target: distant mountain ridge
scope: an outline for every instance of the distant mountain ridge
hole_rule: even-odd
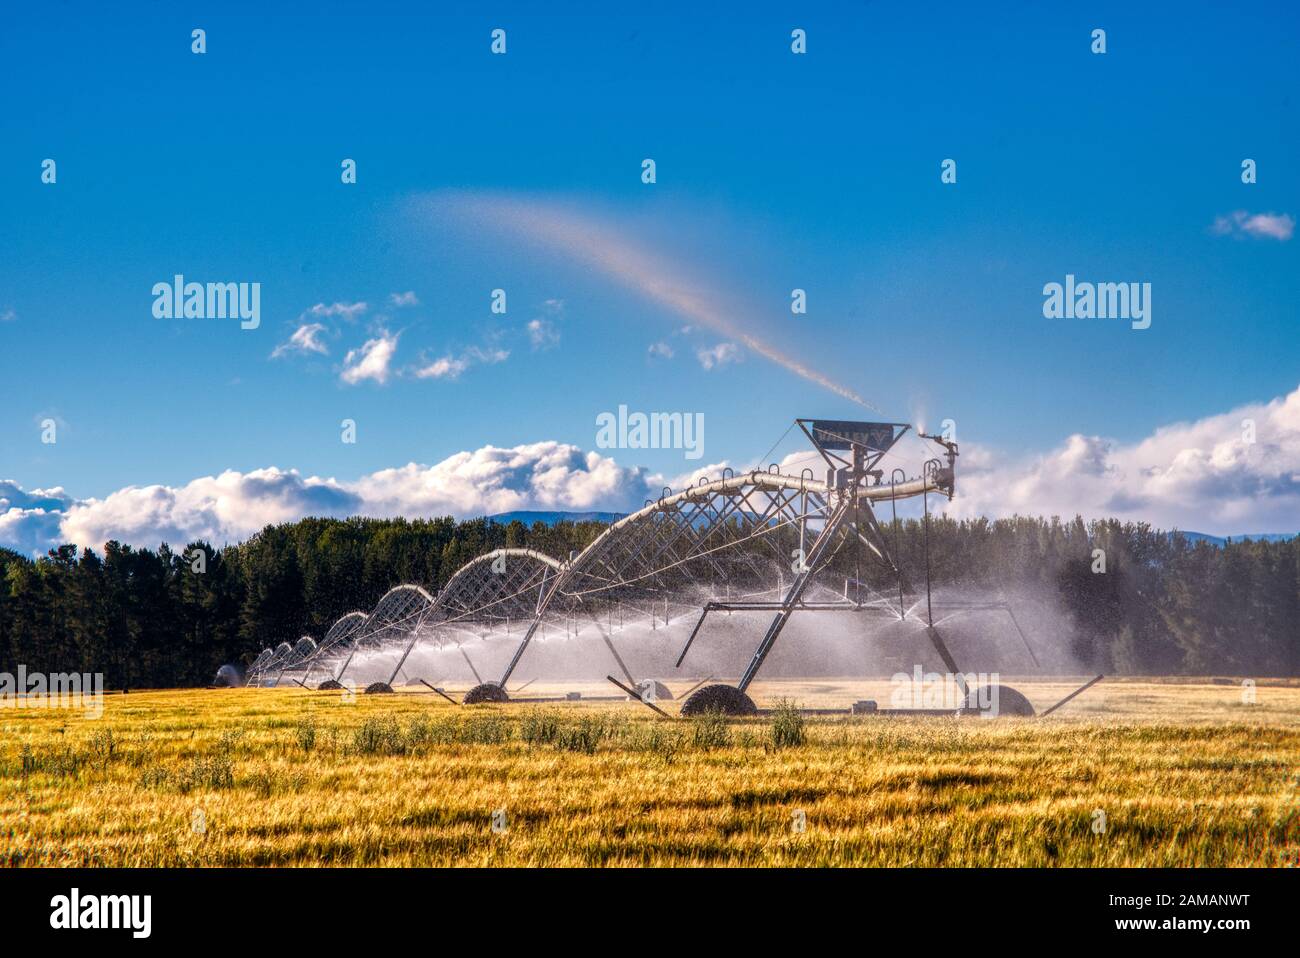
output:
[[[1286,541],[1297,537],[1300,533],[1276,533],[1236,534],[1228,536],[1217,536],[1191,531],[1180,531],[1181,535],[1192,542],[1204,541],[1219,547],[1226,545],[1229,540],[1236,542],[1245,541],[1260,541],[1275,542]]]
[[[593,522],[612,523],[624,517],[625,513],[609,512],[521,511],[511,511],[485,517],[490,521],[499,524],[507,524],[518,519],[528,527],[540,521],[549,527],[561,522]]]

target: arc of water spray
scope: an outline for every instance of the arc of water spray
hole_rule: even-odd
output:
[[[536,202],[481,194],[457,194],[447,200],[463,214],[501,230],[520,233],[533,242],[572,256],[688,319],[743,343],[748,349],[799,376],[876,413],[884,414],[854,391],[738,326],[681,278],[669,264],[634,246],[591,218]]]

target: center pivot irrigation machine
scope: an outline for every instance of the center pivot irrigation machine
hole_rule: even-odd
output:
[[[939,436],[916,432],[937,450],[911,479],[899,468],[885,481],[879,462],[911,428],[908,424],[799,419],[795,421],[825,462],[823,479],[807,468],[798,475],[782,473],[777,466],[707,479],[674,494],[671,490],[608,527],[588,547],[562,561],[530,549],[499,549],[467,562],[435,596],[416,584],[390,589],[370,612],[356,611],[340,618],[318,643],[308,637],[263,651],[248,669],[247,684],[266,686],[291,681],[306,687],[342,688],[359,657],[388,662],[388,680],[373,682],[366,691],[388,692],[422,644],[457,644],[479,682],[464,695],[463,703],[512,701],[507,685],[537,635],[560,629],[567,636],[592,623],[628,683],[609,677],[611,683],[663,714],[656,702],[672,698],[661,681],[634,679],[610,637],[631,619],[665,624],[684,615],[699,615],[675,662],[680,669],[694,645],[705,640],[710,615],[717,612],[770,612],[773,616],[736,685],[698,683],[681,706],[681,715],[711,711],[750,716],[759,710],[746,692],[795,613],[853,613],[914,622],[924,601],[923,630],[964,698],[958,713],[1007,715],[1035,715],[1029,700],[1008,685],[971,689],[935,623],[929,564],[929,502],[931,495],[954,496],[957,444]],[[922,499],[925,557],[925,596],[911,590],[874,510],[888,502],[898,537],[897,501]],[[519,638],[504,673],[496,681],[484,681],[464,651],[462,640],[513,629]],[[969,611],[1005,610],[1036,667],[1039,663],[1009,605],[999,602],[947,603],[947,618]],[[862,560],[880,564],[898,584],[896,596],[873,591],[862,581]],[[854,571],[831,579],[830,568],[837,557]],[[924,711],[876,709],[873,703],[860,703],[855,712]],[[451,699],[435,682],[416,676],[414,680]],[[1048,713],[1101,679],[1100,675],[1055,706]]]

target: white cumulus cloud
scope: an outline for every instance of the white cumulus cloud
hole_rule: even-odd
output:
[[[458,357],[446,355],[416,368],[413,372],[417,379],[443,379],[456,380],[473,365],[490,365],[506,361],[509,357],[509,351],[495,346],[487,347],[472,347],[466,350]]]
[[[312,306],[305,315],[309,314],[316,317],[340,317],[349,321],[366,312],[368,308],[368,303],[362,301],[351,303],[336,302],[331,304],[319,303]]]
[[[320,338],[326,327],[320,323],[308,323],[298,327],[286,342],[277,346],[271,354],[271,358],[279,358],[286,355],[297,353],[318,353],[324,355],[328,353],[328,349]]]
[[[0,480],[0,546],[28,554],[42,552],[59,541],[61,523],[65,512],[75,501],[61,488],[25,490],[12,480]]]
[[[371,473],[349,483],[273,467],[246,472],[229,470],[217,475],[198,478],[180,486],[129,486],[101,498],[73,499],[61,489],[25,491],[12,481],[0,482],[0,545],[31,555],[63,542],[99,548],[110,539],[155,548],[161,540],[177,545],[201,538],[217,544],[241,541],[268,524],[291,521],[307,516],[473,516],[515,510],[630,511],[641,506],[653,483],[643,468],[622,466],[609,457],[552,440],[509,448],[487,447],[455,454],[434,465],[412,463]]]
[[[704,476],[717,478],[726,461],[666,477],[569,444],[546,441],[505,448],[489,446],[458,453],[432,465],[413,463],[370,473],[350,482],[273,468],[200,477],[180,486],[129,486],[101,498],[77,499],[61,488],[25,490],[14,481],[0,481],[0,545],[31,554],[65,541],[98,548],[110,538],[140,546],[179,545],[200,537],[218,544],[240,541],[266,525],[311,516],[470,516],[517,510],[634,511],[666,485],[677,489]],[[1161,427],[1139,442],[1124,443],[1098,436],[1070,435],[1049,452],[1012,458],[977,443],[963,442],[958,463],[957,498],[945,508],[955,517],[1012,515],[1110,517],[1220,535],[1300,531],[1300,386],[1287,395],[1198,420]],[[790,472],[809,466],[819,478],[823,469],[806,453],[793,453],[783,461]]]
[[[1238,210],[1229,215],[1217,216],[1210,229],[1213,234],[1220,235],[1248,236],[1256,238],[1269,238],[1281,241],[1290,240],[1294,234],[1295,218],[1288,214],[1266,213],[1251,214],[1243,210]]]
[[[340,374],[341,381],[350,385],[355,385],[368,379],[376,382],[381,385],[386,384],[391,374],[391,364],[397,348],[399,334],[393,334],[381,329],[377,333],[374,338],[368,340],[359,348],[350,350],[345,356],[343,369]]]
[[[430,378],[437,379],[457,379],[468,367],[468,362],[447,355],[426,364],[415,371],[416,378],[425,379]]]
[[[549,320],[541,318],[535,318],[528,322],[526,329],[533,349],[543,349],[551,347],[559,343],[560,339],[560,334],[554,323]]]
[[[701,367],[707,371],[739,360],[740,352],[736,344],[731,342],[723,342],[711,347],[698,349],[696,355]]]
[[[1300,531],[1300,391],[1299,387],[1287,395],[1195,421],[1168,425],[1136,443],[1122,443],[1100,436],[1070,435],[1056,448],[1037,456],[1008,460],[979,445],[963,444],[958,464],[957,497],[948,509],[955,516],[1051,515],[1118,518],[1219,535]]]

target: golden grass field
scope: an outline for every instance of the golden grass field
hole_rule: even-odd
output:
[[[1276,866],[1293,859],[1300,842],[1300,686],[1260,681],[1255,704],[1245,704],[1236,684],[1107,681],[1047,719],[811,716],[805,719],[803,744],[775,746],[774,719],[666,721],[634,702],[456,707],[428,691],[373,696],[262,689],[164,691],[105,696],[103,718],[40,708],[0,709],[0,864],[15,866],[615,865]],[[889,702],[887,682],[757,682],[751,691],[762,706],[784,696],[806,706],[842,706],[866,696]],[[1079,683],[1008,680],[1042,709]]]

